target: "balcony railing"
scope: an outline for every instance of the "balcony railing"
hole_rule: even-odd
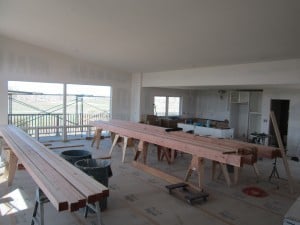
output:
[[[19,127],[25,131],[30,135],[37,138],[40,136],[58,136],[62,135],[63,130],[64,126],[63,119],[63,114],[59,113],[54,114],[52,113],[50,114],[8,114],[8,124],[12,124]],[[66,127],[67,135],[81,135],[89,133],[91,130],[89,123],[90,120],[102,120],[106,121],[110,118],[110,114],[107,112],[103,112],[95,114],[66,114]]]

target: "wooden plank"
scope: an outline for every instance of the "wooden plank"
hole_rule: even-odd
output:
[[[47,148],[53,150],[56,149],[71,148],[84,147],[84,145],[83,145],[71,145],[67,146],[61,146],[49,147]],[[46,146],[45,143],[44,145]]]
[[[19,129],[13,126],[4,126],[0,128],[0,133],[13,152],[16,153],[16,160],[18,157],[34,180],[46,195],[58,211],[67,210],[74,211],[86,205],[86,198],[89,203],[91,203],[98,201],[108,194],[108,189],[94,179],[90,177],[80,170],[69,163],[59,156],[50,151],[43,145],[32,138]],[[9,173],[13,176],[13,171]]]
[[[131,165],[138,169],[150,174],[166,181],[169,183],[179,183],[184,181],[181,179],[166,173],[162,171],[146,165],[142,163],[135,161],[133,161]],[[189,182],[184,182],[186,183],[190,186],[197,190],[201,191],[202,189],[194,185]]]
[[[19,149],[18,153],[22,151],[23,155],[26,156],[22,159],[26,159],[26,167],[25,164],[25,160],[21,161],[24,165],[27,170],[29,166],[30,167],[35,167],[36,171],[38,171],[42,174],[38,177],[43,180],[47,180],[55,189],[51,191],[62,192],[63,197],[64,195],[68,203],[70,211],[75,211],[80,208],[85,206],[86,201],[83,195],[82,195],[68,182],[56,171],[54,167],[51,166],[48,162],[44,160],[37,154],[34,153],[36,152],[30,148],[32,147],[20,139],[14,132],[13,138]],[[40,187],[43,191],[46,195],[44,188]],[[48,189],[50,187],[43,187]],[[17,148],[12,148],[13,150]]]
[[[195,136],[194,135],[186,133],[179,131],[167,132],[165,128],[149,125],[142,124],[138,123],[134,123],[127,121],[123,121],[117,120],[116,122],[114,119],[112,123],[118,126],[126,127],[131,126],[129,127],[134,127],[136,130],[145,131],[158,134],[169,137],[175,139],[186,141],[191,141],[191,137]],[[223,145],[222,147],[212,142],[207,142],[201,141],[203,142],[196,142],[199,144],[204,147],[209,147],[209,148],[224,152],[228,152],[237,151],[239,147],[234,146],[234,148],[232,148],[232,146]],[[176,135],[178,134],[183,134],[181,135]]]
[[[41,144],[42,143],[37,142],[33,139],[29,139],[28,142],[30,141],[33,145],[32,144],[32,148],[46,160],[50,161],[57,171],[67,180],[75,186],[79,188],[81,192],[86,191],[85,193],[88,198],[88,202],[94,202],[100,200],[104,196],[108,196],[108,188],[103,185],[80,170],[64,160],[63,158],[56,154],[50,151]],[[27,134],[22,132],[23,137],[29,136]],[[86,194],[89,192],[91,192],[90,194]],[[85,185],[88,183],[90,185]]]
[[[169,137],[171,137],[177,140],[188,141],[193,141],[195,145],[196,144],[197,144],[202,147],[207,147],[207,148],[223,152],[224,153],[237,153],[240,149],[245,148],[251,148],[256,147],[258,146],[249,145],[242,143],[244,142],[238,143],[232,143],[234,144],[228,143],[229,144],[223,143],[215,143],[212,141],[206,141],[211,139],[207,139],[207,140],[201,138],[201,137],[179,131],[170,132],[166,132],[165,128],[149,125],[142,124],[138,123],[134,123],[127,121],[116,120],[112,120],[111,123],[117,126],[128,127],[134,127],[134,129],[139,130],[142,132],[147,131],[160,134]]]
[[[101,137],[102,129],[96,129],[93,139],[91,145],[92,148],[94,144],[96,141],[96,149],[99,149]]]
[[[133,161],[132,164],[134,167],[145,172],[160,178],[170,183],[179,183],[184,181],[181,179],[166,173],[165,173],[162,171],[146,165],[142,163],[135,161]]]
[[[53,205],[58,211],[67,210],[68,208],[68,202],[65,196],[56,190],[55,183],[54,185],[47,179],[45,177],[40,170],[39,171],[36,167],[32,166],[30,161],[28,160],[26,154],[25,156],[23,152],[15,150],[19,148],[14,142],[5,132],[2,127],[1,131],[1,135],[11,148],[16,154],[19,160],[21,160],[28,172],[40,188],[42,189]]]
[[[226,146],[236,148],[246,148],[250,147],[250,148],[254,147],[257,148],[258,152],[258,157],[269,158],[274,158],[275,156],[277,157],[281,154],[278,154],[279,149],[274,147],[261,145],[257,144],[244,142],[236,140],[230,139],[223,139],[212,137],[207,137],[191,134],[186,133],[178,131],[174,132],[173,131],[173,135],[180,136],[190,136],[193,140],[197,140],[211,143],[216,144],[222,146]]]
[[[231,165],[241,167],[241,156],[235,155],[224,154],[222,153],[228,151],[228,149],[222,152],[222,149],[215,149],[202,146],[196,143],[193,143],[189,140],[183,139],[179,139],[166,134],[164,135],[158,132],[154,133],[150,131],[146,130],[138,129],[138,130],[133,127],[128,126],[124,127],[119,125],[108,122],[100,121],[91,122],[91,125],[120,134],[125,136],[130,137],[141,140],[146,142],[163,146],[169,148],[174,149],[194,155],[195,155],[209,159],[219,161],[223,163]]]
[[[9,170],[7,171],[6,171],[3,173],[8,175],[7,179],[8,181],[8,186],[11,186],[16,172],[18,159],[16,155],[11,151],[10,149],[9,154],[8,169],[7,167],[5,168]]]
[[[271,111],[270,114],[270,116],[273,126],[276,136],[280,151],[281,151],[281,154],[282,158],[286,173],[288,179],[289,187],[291,193],[294,193],[294,183],[290,170],[286,156],[286,155],[283,143],[281,137],[277,122],[275,115],[273,111]]]
[[[92,202],[98,201],[104,196],[108,196],[108,188],[103,185],[80,170],[69,163],[65,161],[65,159],[50,151],[44,146],[41,143],[37,142],[33,139],[28,139],[27,142],[33,150],[38,154],[45,160],[50,163],[61,176],[62,176],[78,190],[82,195],[86,197],[89,203],[94,203]],[[23,132],[21,134],[19,131],[18,135],[25,138],[29,136]]]

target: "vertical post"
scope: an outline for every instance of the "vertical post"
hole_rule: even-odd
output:
[[[10,150],[9,155],[9,161],[8,172],[6,171],[5,172],[6,175],[8,173],[8,184],[9,188],[11,186],[16,172],[18,159],[16,155]]]
[[[81,130],[81,136],[83,132],[83,115],[84,117],[83,110],[83,95],[81,98],[81,128],[80,132]]]
[[[78,95],[76,95],[75,98],[75,124],[78,125],[78,112],[79,114],[78,105]]]
[[[294,183],[290,170],[286,156],[284,147],[281,136],[278,126],[278,124],[275,115],[273,111],[271,111],[270,114],[270,116],[273,126],[276,136],[279,148],[280,149],[283,162],[286,172],[287,178],[288,176],[288,180],[290,191],[290,193],[294,194]]]
[[[65,82],[63,85],[63,141],[67,141],[67,126],[66,128],[67,122],[66,113],[67,97],[67,87]]]
[[[9,98],[9,102],[8,113],[9,117],[8,124],[12,124],[12,93],[9,93],[8,98]]]
[[[56,117],[56,127],[57,125],[56,132],[56,136],[57,136],[61,135],[59,133],[59,114],[57,114]]]

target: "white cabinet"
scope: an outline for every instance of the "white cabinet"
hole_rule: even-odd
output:
[[[262,102],[262,92],[258,92],[250,92],[249,105],[249,113],[248,130],[248,134],[250,139],[251,137],[251,133],[258,132],[256,133],[261,133],[261,128],[262,118],[261,114]]]
[[[250,134],[256,132],[261,134],[261,123],[262,118],[261,114],[262,102],[262,91],[231,91],[230,94],[230,127],[234,128],[235,134],[234,132],[234,137],[238,139],[246,140],[252,138]]]
[[[233,134],[234,130],[233,128],[227,129],[222,129],[206,127],[198,126],[191,124],[178,123],[177,126],[177,127],[182,128],[184,132],[192,130],[196,134],[203,136],[207,135],[220,138],[233,138]]]

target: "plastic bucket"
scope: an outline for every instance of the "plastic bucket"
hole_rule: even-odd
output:
[[[59,155],[63,158],[68,161],[72,164],[74,165],[78,160],[87,159],[91,159],[92,157],[91,153],[89,151],[83,150],[66,150],[68,151],[64,151]]]
[[[75,166],[90,176],[91,176],[96,180],[101,183],[105,186],[108,187],[108,178],[112,176],[112,171],[110,166],[111,162],[109,160],[99,159],[84,159],[77,161],[75,164]],[[107,197],[104,197],[99,203],[101,211],[107,208]]]

